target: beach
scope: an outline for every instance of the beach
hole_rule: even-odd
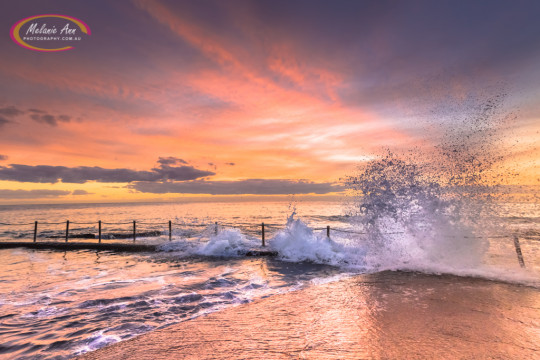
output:
[[[540,359],[540,292],[537,288],[489,280],[448,275],[432,275],[413,272],[386,272],[359,275],[348,279],[310,287],[303,290],[256,300],[252,303],[233,307],[159,330],[82,355],[79,359],[257,359],[434,359]]]

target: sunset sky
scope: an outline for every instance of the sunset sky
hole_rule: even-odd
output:
[[[446,133],[469,122],[491,99],[498,98],[496,117],[511,116],[502,131],[500,146],[505,146],[507,167],[519,173],[513,183],[539,185],[540,95],[540,1],[190,1],[41,1],[2,2],[0,10],[0,84],[0,203],[167,200],[205,194],[226,195],[332,194],[343,190],[341,179],[353,174],[358,164],[375,158],[385,150],[429,149],[440,144]],[[91,30],[91,35],[72,50],[57,52],[39,52],[20,47],[10,37],[10,28],[21,19],[38,14],[62,14],[83,20]]]

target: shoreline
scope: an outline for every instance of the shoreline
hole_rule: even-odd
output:
[[[275,295],[160,329],[83,354],[76,359],[224,359],[228,358],[271,359],[304,358],[308,359],[409,358],[534,358],[540,356],[540,291],[536,288],[476,278],[465,278],[452,275],[430,275],[421,273],[384,271],[380,273],[361,275],[288,293]]]

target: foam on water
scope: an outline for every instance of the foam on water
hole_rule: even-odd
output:
[[[508,268],[483,262],[485,255],[481,250],[487,247],[485,239],[465,238],[460,239],[453,236],[435,236],[431,238],[425,233],[419,235],[405,231],[386,234],[382,237],[370,237],[370,233],[329,238],[322,232],[316,232],[299,219],[295,219],[291,216],[288,226],[269,241],[271,248],[277,252],[280,260],[295,262],[310,262],[341,267],[345,272],[343,276],[349,276],[357,272],[370,273],[388,270],[418,271],[428,273],[481,277],[488,279],[519,283],[536,287],[540,286],[539,274],[531,269],[521,269],[515,266]],[[508,254],[516,264],[514,253]]]
[[[358,174],[349,178],[348,183],[354,194],[353,207],[350,211],[350,224],[355,231],[350,235],[333,232],[331,239],[323,232],[314,231],[292,212],[287,221],[286,227],[270,240],[270,245],[279,255],[280,259],[288,261],[308,261],[372,272],[386,270],[410,270],[434,273],[449,273],[466,276],[478,276],[538,286],[540,277],[538,271],[507,266],[493,261],[493,247],[497,242],[510,241],[519,229],[512,228],[500,215],[501,197],[509,192],[508,182],[518,174],[507,166],[505,154],[512,150],[506,147],[509,126],[516,117],[512,111],[506,111],[504,105],[505,93],[471,102],[467,111],[460,107],[459,118],[452,119],[452,125],[441,132],[439,144],[423,149],[417,148],[401,153],[386,151],[375,159],[360,165]],[[507,257],[515,257],[512,247]],[[531,199],[538,199],[537,193]]]
[[[87,352],[96,350],[111,344],[118,342],[122,340],[119,336],[111,335],[105,335],[103,329],[93,334],[87,341],[88,343],[85,345],[80,347],[74,351],[74,355],[80,355]]]
[[[504,130],[515,117],[513,113],[503,110],[504,94],[491,97],[472,105],[468,111],[460,111],[460,118],[452,119],[452,126],[441,132],[438,144],[401,153],[386,150],[380,157],[360,165],[358,174],[349,178],[349,184],[355,195],[354,207],[351,212],[353,221],[365,234],[356,238],[359,245],[366,249],[365,262],[368,269],[378,270],[393,269],[451,273],[461,275],[472,275],[529,282],[538,276],[530,271],[512,270],[512,276],[507,276],[509,269],[491,264],[488,256],[491,245],[496,237],[505,237],[512,242],[512,231],[499,215],[499,197],[507,191],[507,184],[516,173],[509,170],[504,155],[511,150],[505,147],[507,134]]]
[[[365,195],[358,199],[358,212],[350,218],[351,233],[332,231],[331,237],[327,237],[326,231],[315,230],[297,217],[294,209],[288,218],[286,226],[268,240],[269,248],[277,252],[280,260],[291,262],[309,262],[340,267],[347,274],[395,270],[418,271],[429,273],[445,273],[463,276],[474,276],[538,286],[540,275],[536,270],[518,268],[513,247],[506,249],[505,257],[510,259],[511,266],[490,262],[488,254],[495,239],[490,239],[486,233],[494,230],[487,225],[492,223],[494,215],[487,211],[493,205],[455,196],[447,197],[438,185],[419,180],[418,176],[406,172],[417,171],[416,166],[408,167],[396,159],[385,157],[375,165],[386,172],[385,191],[365,191]],[[242,233],[239,229],[224,228],[217,234],[205,235],[196,240],[180,239],[159,246],[160,251],[171,252],[173,256],[191,256],[196,255],[220,257],[237,257],[260,245],[260,239]],[[380,180],[374,183],[371,171],[369,185],[378,186]],[[471,220],[471,214],[475,214],[477,218]],[[502,241],[512,241],[510,236]]]
[[[196,253],[200,255],[215,256],[238,256],[244,253],[254,246],[254,242],[249,240],[239,229],[225,229],[216,235],[211,237],[208,242],[204,244],[197,249]]]
[[[334,278],[342,272],[336,268],[311,264],[290,264],[270,259],[240,258],[237,253],[253,247],[252,239],[233,229],[226,229],[204,242],[194,239],[181,239],[168,243],[165,251],[139,254],[75,251],[66,253],[67,259],[60,252],[48,251],[35,252],[3,249],[2,254],[7,270],[2,273],[3,291],[0,295],[0,335],[5,340],[0,348],[0,359],[4,356],[39,359],[62,359],[93,350],[172,324],[191,319],[229,307],[247,303],[256,299],[297,290],[326,277]],[[35,257],[37,253],[43,261],[32,263],[21,259]],[[25,276],[31,268],[32,276]],[[20,270],[16,267],[27,264]]]
[[[346,266],[363,265],[361,256],[362,255],[362,248],[346,246],[344,243],[340,243],[326,236],[325,232],[316,232],[299,219],[295,219],[296,214],[294,211],[289,217],[285,228],[277,233],[270,241],[270,245],[272,249],[278,252],[280,259],[294,262],[309,261],[337,266]]]
[[[192,239],[180,238],[170,242],[158,246],[158,251],[168,252],[172,252],[176,255],[185,256],[195,255],[225,257],[235,257],[243,255],[252,248],[258,245],[258,241],[250,238],[237,229],[231,228],[224,228],[216,234],[208,235],[204,233],[194,240]]]

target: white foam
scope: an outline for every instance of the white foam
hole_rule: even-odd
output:
[[[305,261],[341,267],[346,271],[370,273],[387,270],[417,271],[438,274],[444,273],[462,276],[472,276],[538,286],[540,276],[534,270],[490,264],[486,259],[489,243],[487,239],[481,236],[476,236],[475,228],[459,221],[454,222],[436,207],[444,207],[440,200],[426,197],[424,193],[420,192],[422,201],[415,200],[412,206],[410,200],[403,204],[393,203],[401,217],[397,219],[389,214],[380,213],[368,227],[362,230],[363,234],[356,234],[333,232],[331,238],[326,237],[326,231],[315,231],[300,219],[296,219],[294,211],[289,217],[286,227],[268,241],[270,248],[278,253],[278,258],[285,261],[296,262]],[[259,240],[248,237],[236,229],[223,229],[215,236],[213,228],[210,235],[206,234],[196,241],[186,239],[165,243],[158,248],[162,251],[173,252],[173,256],[184,255],[225,256],[239,256],[259,245]],[[383,207],[383,199],[376,199],[375,207]],[[406,213],[411,205],[414,214]],[[414,190],[414,196],[418,196],[418,190]],[[358,217],[353,217],[353,226]],[[514,257],[513,252],[506,257]],[[509,261],[514,265],[518,261]]]
[[[251,241],[237,229],[224,229],[216,235],[211,237],[208,242],[202,245],[197,249],[196,253],[200,255],[213,256],[238,256],[244,253],[254,246],[253,240]]]
[[[365,234],[328,238],[324,232],[316,232],[299,219],[294,219],[294,212],[289,218],[287,227],[270,240],[270,246],[277,252],[279,258],[286,261],[299,262],[305,261],[342,267],[344,269],[370,273],[388,270],[418,271],[435,274],[452,274],[460,276],[470,276],[540,287],[540,274],[531,269],[509,268],[485,263],[483,258],[488,244],[486,239],[476,238],[471,235],[467,236],[464,229],[452,228],[439,227],[435,229],[420,231],[390,226],[387,234]],[[325,278],[321,283],[333,281],[333,278]],[[341,279],[341,274],[336,279]]]
[[[111,335],[105,335],[103,330],[95,333],[87,340],[87,344],[80,348],[75,351],[75,355],[80,355],[87,352],[93,351],[114,343],[118,342],[122,340],[119,336]]]
[[[182,253],[188,255],[193,254],[200,245],[199,243],[191,241],[184,239],[172,241],[159,245],[157,248],[157,251],[168,252],[173,252],[177,254]]]
[[[315,232],[303,222],[299,219],[294,219],[295,213],[293,212],[289,218],[285,229],[278,232],[269,242],[272,249],[278,252],[279,259],[295,262],[307,261],[338,266],[349,265],[347,266],[363,265],[363,259],[359,256],[363,250],[359,248],[349,247],[343,244],[328,238],[324,232]]]

